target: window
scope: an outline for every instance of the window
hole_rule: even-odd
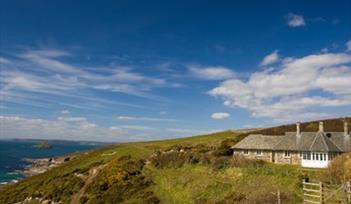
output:
[[[317,154],[319,153],[315,154],[315,160],[319,160],[319,154]]]
[[[290,151],[285,151],[284,154],[285,157],[290,157],[291,156]]]
[[[256,153],[256,155],[262,155],[264,153],[260,150],[257,150]]]
[[[249,153],[249,151],[247,150],[243,150],[243,154],[248,155]]]
[[[336,157],[340,154],[333,152],[331,153],[329,153],[329,160],[332,160],[336,158],[334,157]]]
[[[303,152],[303,160],[311,160],[311,153],[309,152]]]
[[[307,160],[311,160],[311,152],[307,152]]]
[[[315,160],[315,153],[312,153],[312,160]]]

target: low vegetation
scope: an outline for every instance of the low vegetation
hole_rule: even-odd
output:
[[[326,183],[335,184],[339,184],[344,183],[351,180],[351,153],[347,153],[337,157],[336,159],[332,161],[328,168],[324,171],[322,171],[318,179]]]
[[[0,189],[0,203],[14,203],[23,201],[29,197],[64,203],[70,203],[72,199],[81,189],[85,189],[79,198],[80,203],[178,203],[216,203],[220,204],[231,203],[276,203],[278,190],[283,203],[301,203],[301,179],[306,178],[320,178],[329,179],[329,182],[339,182],[346,178],[350,178],[350,155],[337,159],[330,169],[322,172],[306,171],[297,166],[285,165],[276,165],[257,160],[248,160],[239,156],[233,157],[230,147],[235,144],[247,135],[231,131],[225,131],[219,133],[178,139],[148,142],[128,143],[109,146],[88,152],[76,154],[71,159],[60,166],[42,174],[28,178],[16,184],[5,186]],[[256,131],[256,133],[275,134],[287,131],[295,131],[289,126],[282,126],[277,128],[273,128]],[[98,169],[98,174],[87,184],[86,179],[90,174],[92,169]],[[303,127],[314,129],[314,123],[303,124]],[[328,121],[326,121],[326,131],[328,126]]]
[[[103,168],[99,174],[89,186],[84,196],[80,201],[82,203],[88,203],[95,204],[131,202],[132,203],[159,203],[159,200],[149,188],[153,185],[153,181],[142,173],[145,164],[142,160],[133,158],[129,156],[125,156],[111,161]]]

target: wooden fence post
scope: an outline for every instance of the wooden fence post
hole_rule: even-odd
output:
[[[281,204],[280,190],[278,190],[277,193],[277,204]]]
[[[347,189],[346,187],[347,191],[347,202],[351,202],[351,184],[349,180],[346,184]]]
[[[321,182],[319,182],[320,192],[320,204],[324,204],[324,196],[323,187],[323,183]]]

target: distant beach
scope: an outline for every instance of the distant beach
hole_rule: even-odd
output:
[[[103,143],[85,142],[59,141],[48,141],[50,148],[36,148],[35,145],[43,141],[37,140],[0,140],[0,185],[17,182],[22,179],[26,176],[34,174],[32,171],[45,171],[47,166],[51,165],[55,165],[56,160],[49,159],[52,158],[76,152],[81,151],[93,149],[104,145]],[[34,165],[37,165],[38,168],[30,168]]]

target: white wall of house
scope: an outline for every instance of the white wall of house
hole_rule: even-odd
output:
[[[303,152],[303,154],[301,164],[302,167],[315,168],[324,168],[328,167],[329,162],[334,158],[336,154],[324,152]]]
[[[301,167],[316,168],[327,168],[329,163],[329,161],[323,161],[307,160],[302,160],[301,165],[303,166]]]

